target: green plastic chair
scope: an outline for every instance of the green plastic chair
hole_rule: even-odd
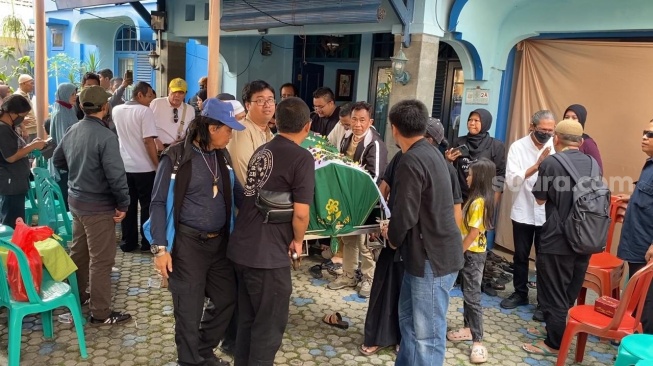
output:
[[[38,210],[38,224],[48,226],[54,230],[55,234],[62,238],[62,244],[67,250],[68,246],[67,243],[72,241],[72,216],[67,212],[63,203],[63,196],[59,186],[50,175],[50,172],[46,169],[36,167],[32,169],[35,178],[36,198]]]
[[[10,241],[13,235],[13,229],[10,227],[6,225],[0,225],[0,238]]]
[[[52,310],[61,307],[66,307],[70,310],[73,317],[73,322],[77,333],[81,356],[85,359],[88,357],[85,340],[81,307],[70,286],[65,283],[46,280],[42,283],[41,294],[38,294],[33,284],[33,277],[29,268],[27,259],[23,251],[18,247],[0,238],[0,248],[4,248],[14,253],[17,258],[22,280],[24,282],[29,302],[18,302],[11,299],[5,265],[0,265],[0,307],[5,307],[9,310],[8,325],[8,366],[19,366],[20,358],[22,325],[24,317],[28,315],[40,313],[45,338],[52,338],[54,334],[53,327]]]
[[[48,164],[47,159],[44,158],[40,150],[35,150],[31,153],[36,165],[34,166],[41,168],[46,168],[47,170]]]
[[[653,360],[639,360],[641,361],[637,362],[636,366],[653,366]]]
[[[634,365],[641,366],[640,363],[642,360],[650,362],[649,364],[645,363],[641,365],[649,365],[653,366],[653,354],[652,350],[653,342],[653,335],[643,334],[634,334],[626,336],[622,339],[618,350],[617,359],[614,366],[629,366]]]
[[[36,199],[36,193],[35,182],[30,181],[30,188],[27,193],[25,201],[25,222],[27,225],[31,225],[33,220],[34,215],[38,214]]]

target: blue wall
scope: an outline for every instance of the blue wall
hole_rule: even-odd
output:
[[[193,96],[199,90],[199,86],[198,82],[200,78],[207,75],[208,63],[208,47],[200,44],[193,40],[186,43],[186,68],[185,79],[188,85],[187,99]]]

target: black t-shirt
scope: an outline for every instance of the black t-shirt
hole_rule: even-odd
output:
[[[6,159],[16,154],[18,150],[26,145],[25,141],[14,131],[13,127],[3,122],[0,122],[0,195],[16,195],[26,193],[29,189],[29,180],[30,170],[29,159],[25,157],[13,163],[9,163]]]
[[[250,160],[244,190],[245,197],[236,219],[235,228],[230,237],[228,252],[228,257],[235,263],[255,268],[272,269],[290,266],[290,261],[287,253],[290,244],[293,239],[293,232],[292,223],[276,224],[263,224],[264,217],[255,205],[258,189],[277,192],[292,192],[293,202],[311,204],[313,200],[315,183],[314,159],[309,151],[299,146],[283,136],[277,135],[268,143],[259,147]]]
[[[337,107],[329,117],[321,117],[316,113],[311,116],[311,131],[319,134],[324,137],[327,137],[339,121],[340,107]]]
[[[567,170],[553,156],[549,156],[540,164],[537,181],[532,191],[535,198],[539,200],[546,200],[546,221],[541,228],[539,253],[563,255],[571,255],[575,254],[564,236],[562,224],[570,213],[573,203],[573,188],[575,184]],[[591,157],[575,149],[570,149],[557,154],[564,154],[570,159],[582,177],[590,175],[592,163]]]
[[[453,165],[447,162],[447,166],[451,180],[452,189],[454,204],[460,204],[463,202],[461,190],[460,185],[458,181],[458,175],[456,170]],[[402,156],[402,152],[399,150],[390,162],[387,167],[384,175],[382,179],[390,186],[392,191],[394,179],[396,166],[397,166]],[[390,194],[388,201],[388,206],[391,211],[394,204],[393,194]]]

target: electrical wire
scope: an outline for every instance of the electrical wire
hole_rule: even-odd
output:
[[[292,26],[301,26],[303,25],[294,24],[285,22],[260,9],[251,4],[246,0],[242,0],[244,3],[253,9],[263,14],[280,23],[285,25]]]
[[[253,50],[247,65],[245,69],[236,76],[238,77],[245,73],[249,67],[253,58],[254,55],[259,45],[263,39],[263,37],[261,37],[257,42],[253,49]]]

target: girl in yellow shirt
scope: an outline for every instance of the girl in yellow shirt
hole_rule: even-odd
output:
[[[461,272],[462,282],[461,286],[464,299],[464,327],[458,330],[447,332],[447,338],[451,341],[473,341],[470,357],[471,363],[482,363],[487,361],[488,355],[487,349],[482,345],[483,325],[481,299],[481,286],[486,255],[486,229],[491,229],[495,211],[493,181],[496,175],[496,168],[493,162],[484,158],[482,158],[470,165],[467,181],[469,188],[469,194],[468,199],[463,208],[463,218],[460,228],[463,239],[463,247],[465,263]]]

